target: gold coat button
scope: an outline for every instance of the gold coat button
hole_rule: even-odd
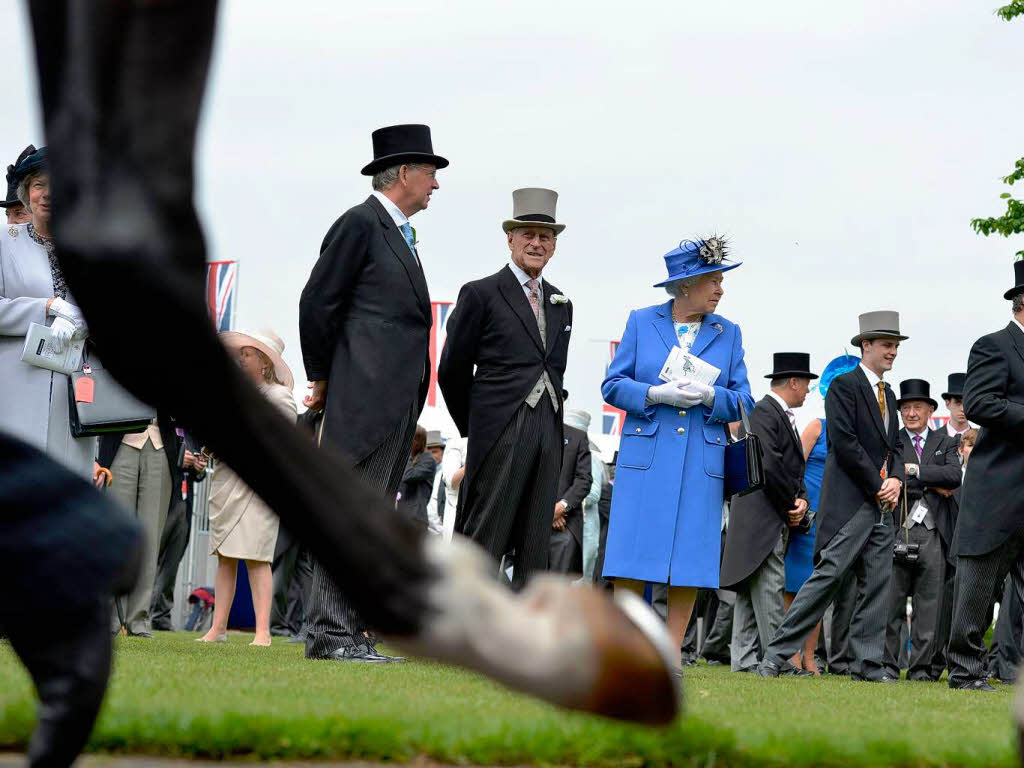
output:
[[[686,411],[684,410],[682,410],[678,412],[678,414],[679,416],[684,417],[686,416]]]
[[[721,437],[717,437],[719,438],[716,438],[716,442],[721,442]]]
[[[677,433],[681,435],[685,433],[685,429],[681,427],[677,429]]]
[[[636,434],[637,433],[641,433],[642,430],[639,427],[635,429]]]

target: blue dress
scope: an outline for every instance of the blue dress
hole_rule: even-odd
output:
[[[816,525],[814,523],[806,533],[792,528],[785,560],[785,592],[796,593],[809,577],[813,569],[813,559]],[[804,478],[810,510],[817,512],[827,452],[826,429],[826,419],[819,419],[821,426],[821,432],[807,460]]]

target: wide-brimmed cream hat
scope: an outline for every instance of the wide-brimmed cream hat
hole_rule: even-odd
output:
[[[264,329],[251,332],[236,331],[222,332],[219,336],[223,344],[230,349],[235,351],[247,346],[255,348],[267,356],[273,364],[275,376],[282,384],[290,390],[294,388],[294,380],[292,372],[282,356],[285,345],[282,339],[273,331]]]
[[[553,190],[541,188],[521,188],[513,191],[513,217],[504,221],[502,225],[503,230],[507,233],[516,228],[536,226],[551,228],[557,235],[565,229],[565,225],[557,222],[555,217],[558,193]]]

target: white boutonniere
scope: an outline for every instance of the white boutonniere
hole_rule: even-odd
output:
[[[552,294],[549,299],[552,305],[566,304],[570,301],[567,297],[561,294]]]

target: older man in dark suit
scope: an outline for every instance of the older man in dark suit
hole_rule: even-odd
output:
[[[563,424],[563,447],[561,470],[558,482],[552,524],[552,530],[549,551],[549,570],[561,573],[581,574],[583,570],[583,502],[590,491],[593,480],[589,439],[586,432],[568,424]],[[569,395],[563,390],[563,404]],[[598,514],[596,508],[590,513]]]
[[[320,256],[301,295],[299,323],[303,356],[312,391],[305,405],[324,412],[317,440],[340,450],[364,481],[390,498],[394,498],[408,458],[411,441],[429,384],[429,338],[432,316],[427,284],[408,218],[428,206],[432,192],[437,189],[436,172],[449,162],[433,152],[429,128],[423,125],[396,125],[373,132],[374,160],[361,170],[372,179],[373,195],[347,211],[334,223],[324,239]],[[309,598],[306,652],[307,658],[373,662],[397,660],[377,653],[365,638],[363,622],[320,564],[315,564]],[[365,407],[370,397],[375,407]]]
[[[852,658],[850,672],[852,679],[875,682],[897,682],[884,670],[883,658],[889,587],[892,565],[893,528],[890,510],[897,504],[903,481],[902,444],[897,416],[896,398],[882,378],[897,356],[900,341],[908,338],[900,334],[898,313],[890,311],[867,312],[860,316],[860,332],[850,343],[861,348],[862,358],[859,367],[834,379],[825,401],[828,449],[817,520],[815,569],[796,595],[781,626],[765,650],[758,674],[777,678],[785,662],[794,655],[837,594],[847,571],[856,575],[858,593],[851,621],[849,647]]]
[[[901,633],[906,625],[906,605],[908,596],[912,599],[913,615],[910,633],[911,648],[908,666],[908,680],[935,681],[932,668],[939,622],[947,546],[953,530],[948,501],[936,489],[951,492],[960,485],[961,472],[956,439],[948,436],[945,431],[930,430],[928,424],[937,404],[930,396],[930,384],[922,379],[908,379],[900,383],[900,397],[897,401],[904,425],[902,457],[906,476],[906,493],[893,512],[897,541],[894,557],[884,663],[888,674],[896,678],[900,676]]]
[[[977,339],[969,357],[963,405],[968,419],[980,425],[979,436],[968,461],[962,489],[954,548],[957,556],[951,633],[947,656],[950,688],[993,691],[984,669],[986,613],[993,588],[1010,572],[1019,595],[1024,589],[1024,495],[1020,491],[1020,478],[1024,476],[1024,261],[1014,263],[1015,285],[1003,295],[1012,302],[1013,319],[1005,328]]]
[[[732,500],[721,575],[721,588],[736,591],[732,630],[731,663],[733,671],[747,671],[755,668],[759,660],[757,650],[767,648],[785,613],[785,556],[789,529],[803,524],[808,510],[808,502],[804,482],[805,458],[796,427],[794,409],[803,405],[812,379],[818,376],[809,371],[809,355],[805,353],[775,353],[772,373],[768,374],[772,390],[755,406],[750,416],[750,431],[759,437],[764,453],[765,488]]]
[[[565,227],[555,220],[557,192],[529,187],[513,192],[513,218],[503,222],[512,261],[493,275],[464,285],[447,326],[447,337],[437,377],[449,410],[461,433],[469,439],[466,472],[459,497],[456,530],[482,545],[496,560],[514,550],[513,586],[520,589],[532,573],[547,569],[557,484],[562,459],[562,385],[572,324],[572,303],[541,274],[554,254],[557,237]]]

